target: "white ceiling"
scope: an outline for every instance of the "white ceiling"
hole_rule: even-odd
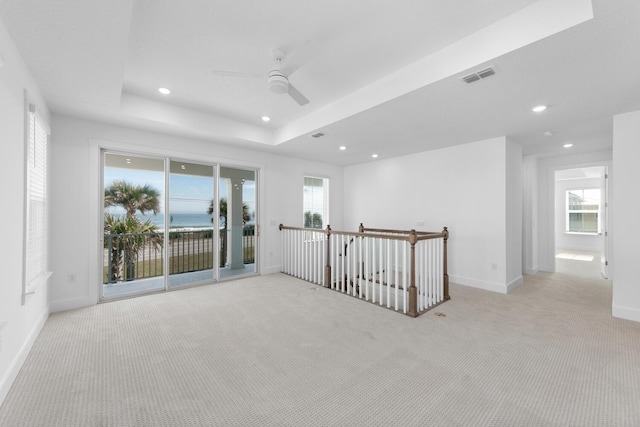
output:
[[[370,156],[374,151],[384,158],[506,135],[523,146],[526,154],[551,155],[566,153],[561,143],[573,141],[572,153],[612,148],[612,115],[640,109],[640,48],[640,3],[636,0],[431,0],[377,1],[247,0],[231,2],[196,0],[181,2],[165,0],[0,0],[0,17],[11,34],[53,112],[175,134],[342,165],[373,161]],[[211,69],[265,75],[276,67],[291,71],[290,80],[311,102],[301,108],[289,96],[270,93],[264,79],[212,75]],[[496,67],[497,75],[467,86],[459,77],[489,65]],[[272,50],[281,48],[288,54],[283,67],[272,62]],[[529,109],[536,104],[550,105],[546,112],[534,115]],[[156,91],[161,85],[172,89],[172,94],[164,97]],[[327,135],[317,140],[308,135],[319,130]],[[259,119],[265,114],[273,119],[267,124]]]

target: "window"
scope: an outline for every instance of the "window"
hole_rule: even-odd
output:
[[[305,176],[303,190],[303,226],[306,228],[313,228],[320,229],[328,224],[328,179],[315,177],[309,177]]]
[[[45,121],[33,105],[29,105],[28,118],[29,129],[25,152],[25,177],[26,181],[25,202],[25,248],[23,296],[33,293],[41,285],[46,282],[51,273],[47,271],[48,266],[47,257],[47,163],[48,128]]]
[[[573,189],[566,192],[566,232],[573,233],[578,233],[597,234],[600,230],[600,204],[601,198],[600,189]]]

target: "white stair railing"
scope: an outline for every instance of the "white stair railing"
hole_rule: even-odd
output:
[[[333,231],[329,226],[324,230],[288,227],[281,225],[282,237],[282,272],[302,279],[379,305],[414,317],[449,299],[446,246],[449,233],[446,227],[440,232],[424,232],[377,229],[366,229],[361,225],[358,232]]]

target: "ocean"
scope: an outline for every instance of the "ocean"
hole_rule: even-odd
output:
[[[170,228],[201,228],[212,227],[212,215],[196,213],[173,213],[170,217]],[[159,228],[164,228],[164,223],[165,217],[163,213],[155,215],[140,215],[138,212],[137,217],[144,221],[149,219]]]

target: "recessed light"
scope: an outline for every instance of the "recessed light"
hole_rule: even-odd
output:
[[[182,171],[183,170],[187,169],[186,168],[186,167],[183,163],[181,166]]]
[[[375,154],[375,153],[370,156],[373,158],[377,158],[378,156],[378,154]]]
[[[347,147],[345,146],[340,146],[339,149],[343,151],[347,149]]]
[[[535,112],[541,112],[547,109],[547,106],[545,105],[540,105],[532,108],[532,111]]]
[[[570,148],[574,145],[571,143],[567,143],[562,146],[565,148]]]
[[[130,158],[126,158],[126,163],[129,164],[131,163],[131,159]]]
[[[262,116],[262,121],[267,122],[269,122],[271,120],[269,116]]]
[[[158,90],[161,94],[166,95],[170,94],[171,92],[168,88],[162,87],[161,86]]]

